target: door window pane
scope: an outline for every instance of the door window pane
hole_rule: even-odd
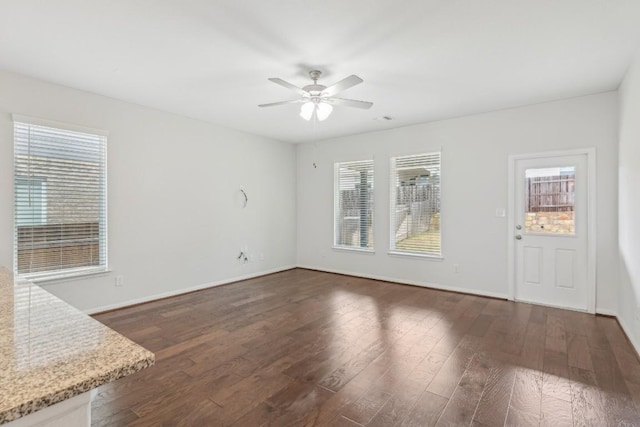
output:
[[[525,232],[531,233],[575,235],[575,167],[546,168],[527,169],[525,173]]]

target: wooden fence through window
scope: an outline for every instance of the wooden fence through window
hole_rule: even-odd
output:
[[[575,174],[564,175],[526,178],[526,212],[570,212],[574,210],[575,198]]]

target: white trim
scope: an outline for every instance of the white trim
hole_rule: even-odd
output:
[[[508,155],[508,174],[507,178],[508,188],[507,211],[507,277],[508,299],[514,302],[515,298],[515,284],[516,280],[515,275],[515,208],[515,165],[517,158],[515,155]]]
[[[331,248],[338,251],[354,252],[370,254],[375,254],[375,250],[373,249],[363,248],[357,247],[339,246],[335,246],[335,245]]]
[[[343,270],[326,268],[307,265],[297,265],[297,268],[312,270],[331,273],[370,279],[394,283],[408,285],[417,286],[430,289],[454,292],[486,297],[502,299],[504,300],[508,299],[508,295],[504,293],[500,293],[480,291],[473,289],[450,286],[443,285],[431,282],[425,282],[402,279],[390,277],[352,272]]]
[[[373,253],[375,250],[375,245],[376,203],[375,194],[376,190],[375,177],[376,171],[375,162],[375,158],[372,154],[371,159],[365,158],[360,160],[338,161],[334,161],[333,166],[334,171],[333,176],[333,230],[333,249],[351,249],[362,252],[367,251]],[[374,238],[374,245],[370,248],[365,248],[350,246],[341,246],[336,244],[338,235],[337,230],[337,222],[336,220],[340,211],[339,207],[340,193],[340,165],[348,163],[362,163],[365,162],[371,162],[373,185],[373,205],[371,221],[371,232]]]
[[[74,269],[65,273],[58,271],[54,273],[37,275],[33,276],[27,275],[18,276],[20,280],[28,281],[28,282],[46,286],[50,282],[56,282],[81,279],[90,276],[95,276],[104,275],[110,273],[112,270],[107,267],[86,267],[84,268]]]
[[[587,312],[589,311],[578,308],[563,306],[559,305],[551,304],[535,301],[530,301],[526,299],[517,299],[516,302],[525,304],[536,305],[540,306],[545,307],[555,308],[565,310],[578,312],[583,313],[589,313]]]
[[[588,240],[587,244],[588,258],[588,284],[589,288],[588,297],[588,311],[594,314],[596,310],[597,290],[596,282],[597,278],[597,182],[596,177],[597,173],[596,156],[596,147],[586,149],[588,171],[587,169],[588,185],[588,220],[587,224],[588,230]]]
[[[615,311],[607,309],[596,308],[596,314],[604,315],[605,316],[618,317],[617,313]]]
[[[386,253],[391,256],[425,259],[435,261],[443,261],[445,258],[441,255],[433,255],[425,253],[404,252],[400,251],[395,251],[391,250]]]
[[[582,155],[587,155],[587,239],[587,312],[592,314],[596,313],[596,282],[597,242],[596,225],[597,219],[596,189],[597,185],[596,172],[596,151],[595,147],[523,154],[513,154],[508,156],[508,204],[507,209],[508,213],[507,224],[508,228],[507,237],[507,267],[508,299],[515,300],[515,234],[515,165],[517,160]]]
[[[17,114],[12,114],[12,121],[15,122],[24,123],[39,126],[49,127],[67,130],[76,132],[85,133],[108,137],[109,132],[106,130],[88,127],[40,118]]]
[[[389,197],[388,202],[389,213],[388,230],[388,255],[397,256],[420,257],[444,260],[444,250],[445,240],[443,234],[445,228],[443,225],[443,220],[446,216],[445,202],[443,204],[443,195],[447,193],[443,189],[443,169],[443,148],[441,145],[437,151],[428,151],[420,153],[412,152],[413,154],[396,155],[389,157],[388,163],[389,167],[388,182]],[[440,248],[440,255],[414,253],[404,252],[396,249],[395,234],[395,225],[392,221],[396,216],[396,207],[395,202],[391,202],[396,199],[396,186],[392,182],[392,175],[394,172],[396,159],[400,157],[405,157],[426,155],[430,155],[438,153],[440,157],[440,161],[439,165],[440,171],[439,196],[440,207],[439,218]]]
[[[93,314],[112,310],[127,307],[133,305],[149,302],[169,297],[176,296],[200,290],[211,288],[227,284],[280,272],[296,268],[295,264],[259,272],[220,280],[187,288],[180,289],[157,294],[150,295],[143,297],[111,304],[81,310],[86,314]]]

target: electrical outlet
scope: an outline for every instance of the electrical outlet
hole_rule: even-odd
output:
[[[123,277],[124,276],[119,275],[115,277],[115,285],[116,287],[120,287],[124,286]]]
[[[453,272],[455,273],[459,273],[460,268],[459,264],[453,264]]]

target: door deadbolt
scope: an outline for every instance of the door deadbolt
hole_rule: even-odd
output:
[[[518,230],[522,229],[522,226],[520,225],[516,225],[515,229],[516,228]]]
[[[517,240],[521,240],[522,238],[522,236],[520,235],[516,235],[515,238]]]

